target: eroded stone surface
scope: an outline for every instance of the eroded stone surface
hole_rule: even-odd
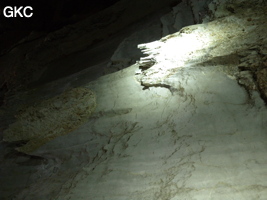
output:
[[[0,77],[0,87],[7,85],[9,92],[9,97],[18,91],[24,90],[27,85],[42,79],[43,82],[51,81],[52,72],[54,67],[61,68],[58,74],[53,74],[52,80],[72,74],[66,72],[74,70],[74,73],[89,66],[83,64],[84,59],[91,57],[91,62],[104,59],[98,59],[99,55],[112,54],[122,39],[119,37],[115,44],[110,44],[99,49],[94,49],[95,47],[99,48],[98,44],[107,39],[111,40],[126,29],[132,24],[137,22],[146,16],[163,8],[167,8],[171,4],[178,2],[175,0],[170,0],[154,2],[153,0],[147,0],[144,2],[140,0],[131,1],[127,0],[123,0],[110,7],[75,24],[66,26],[59,30],[46,34],[33,33],[23,39],[5,52],[0,59],[1,72]],[[79,63],[73,62],[73,58],[81,61]],[[51,73],[50,77],[44,73]],[[60,59],[61,64],[57,63]],[[63,64],[64,60],[68,60]],[[110,48],[115,49],[110,51]],[[89,47],[89,52],[87,51]]]
[[[96,98],[94,94],[91,90],[84,88],[74,88],[60,95],[50,99],[42,101],[40,104],[33,106],[24,108],[16,117],[17,118],[16,122],[12,124],[4,131],[3,140],[7,142],[22,142],[23,145],[15,149],[21,152],[26,153],[30,153],[49,141],[55,139],[55,138],[68,133],[72,131],[81,125],[91,115],[94,110],[96,106]]]
[[[266,58],[266,39],[265,35],[267,30],[266,19],[266,7],[257,6],[257,12],[250,8],[251,4],[243,1],[242,10],[239,4],[226,4],[218,5],[218,9],[222,10],[224,9],[226,14],[229,5],[236,10],[232,14],[209,23],[186,27],[177,33],[167,36],[159,41],[146,44],[139,45],[139,48],[148,56],[140,59],[138,63],[141,68],[145,68],[138,78],[142,85],[146,87],[155,86],[160,86],[170,88],[175,88],[170,80],[175,77],[178,72],[183,68],[192,68],[196,67],[200,68],[207,67],[219,68],[229,75],[234,76],[238,79],[239,83],[247,89],[249,93],[254,90],[258,90],[266,100],[266,96],[264,88],[266,84],[267,77],[264,74]]]
[[[95,111],[86,122],[70,133],[53,139],[31,153],[37,157],[17,155],[8,148],[4,149],[1,144],[1,176],[2,199],[27,200],[67,199],[74,200],[94,199],[123,200],[128,199],[169,200],[191,199],[202,200],[213,199],[217,200],[234,199],[246,200],[257,199],[264,200],[267,195],[266,167],[267,135],[267,110],[259,91],[260,87],[254,76],[256,73],[264,88],[265,65],[264,48],[266,41],[262,34],[266,31],[266,17],[263,13],[266,9],[260,2],[242,1],[242,7],[225,10],[225,6],[219,8],[218,19],[206,24],[187,27],[176,34],[170,35],[157,42],[141,45],[150,56],[128,68],[102,77],[97,80],[88,82],[89,71],[85,70],[69,77],[49,84],[32,92],[29,96],[17,95],[17,99],[26,99],[64,88],[67,85],[81,85],[95,92],[97,103]],[[212,5],[219,6],[221,1],[215,0]]]

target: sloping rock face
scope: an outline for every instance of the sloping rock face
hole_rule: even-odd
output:
[[[192,25],[203,21],[204,16],[207,16],[208,4],[210,0],[193,0],[189,1],[183,1],[177,5],[173,7],[171,11],[166,14],[161,13],[160,17],[154,14],[154,19],[148,23],[140,30],[137,29],[133,34],[123,40],[118,47],[111,58],[111,61],[106,69],[113,72],[127,67],[132,64],[142,56],[142,53],[137,49],[137,45],[145,42],[149,42],[157,40],[167,35],[174,33],[178,31],[182,28],[186,26]]]
[[[172,4],[177,4],[179,0],[173,0],[159,1],[155,3],[151,0],[142,1],[140,0],[133,1],[125,0],[121,0],[114,5],[75,24],[66,26],[59,30],[46,34],[37,32],[33,32],[10,48],[2,51],[0,61],[1,70],[0,79],[0,87],[9,91],[9,97],[18,91],[24,90],[31,83],[37,84],[38,79],[42,84],[72,74],[88,67],[85,63],[89,56],[91,60],[91,66],[108,58],[100,55],[111,56],[119,43],[125,35],[124,30],[129,28],[130,25],[159,10],[165,9],[165,14]],[[102,44],[108,39],[109,41],[116,40],[112,43]],[[59,72],[53,71],[56,66]],[[73,60],[80,60],[80,62],[73,62]]]
[[[84,88],[74,88],[60,95],[47,100],[42,101],[37,105],[29,107],[23,108],[20,112],[16,117],[17,121],[9,126],[9,128],[4,131],[3,140],[7,142],[22,142],[23,145],[15,149],[24,153],[30,153],[46,143],[51,140],[55,139],[55,138],[68,133],[72,131],[76,128],[83,124],[86,119],[91,115],[94,110],[96,106],[95,97],[94,93],[88,89]]]
[[[143,70],[138,76],[138,79],[143,86],[147,87],[164,87],[168,88],[173,92],[177,91],[177,85],[180,79],[176,77],[182,73],[187,72],[193,69],[202,70],[206,70],[206,68],[218,69],[238,80],[239,84],[246,88],[249,97],[253,91],[258,91],[264,100],[266,100],[266,92],[267,78],[266,74],[267,46],[267,41],[265,35],[267,30],[266,17],[266,7],[262,7],[259,3],[256,11],[248,8],[254,3],[244,2],[235,2],[230,4],[226,3],[219,4],[217,9],[220,9],[220,15],[214,13],[214,17],[218,19],[209,23],[186,27],[177,33],[165,37],[158,41],[146,44],[140,44],[139,47],[147,57],[143,57],[138,63]],[[233,13],[227,17],[229,12]]]
[[[141,55],[140,51],[135,47],[140,43],[149,42],[159,39],[167,34],[174,33],[184,26],[193,24],[202,20],[194,20],[205,9],[208,1],[190,1],[176,5],[181,1],[177,0],[156,1],[150,0],[143,1],[141,0],[121,0],[114,5],[75,24],[68,25],[59,30],[47,34],[40,32],[32,32],[27,36],[9,48],[4,50],[0,54],[0,68],[2,73],[0,75],[0,104],[6,102],[9,97],[30,87],[43,84],[66,76],[97,64],[103,64],[99,67],[99,74],[94,73],[96,77],[122,69],[134,63]],[[90,63],[87,62],[90,57]]]
[[[232,199],[248,200],[253,199],[264,199],[267,195],[266,165],[267,139],[267,112],[264,96],[266,84],[266,6],[262,0],[252,2],[248,0],[228,1],[213,0],[209,5],[210,15],[205,20],[211,22],[186,27],[178,32],[151,43],[138,45],[148,56],[139,59],[137,63],[115,73],[103,76],[96,80],[90,81],[91,68],[17,95],[11,102],[15,107],[9,106],[11,110],[20,104],[30,105],[37,101],[58,98],[62,92],[71,88],[81,87],[95,97],[96,108],[74,131],[56,137],[26,154],[16,153],[13,149],[17,144],[1,145],[1,193],[1,199],[28,200],[67,199],[74,200],[97,199],[121,200],[130,199],[134,200],[141,199],[169,200],[188,199],[213,199],[217,200]],[[69,101],[79,103],[75,97],[71,97]]]

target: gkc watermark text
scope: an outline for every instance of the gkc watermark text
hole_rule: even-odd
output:
[[[15,6],[11,7],[13,6],[5,6],[3,10],[3,14],[6,18],[10,18],[23,17],[29,18],[33,16],[33,8],[30,6],[18,6],[20,7]]]

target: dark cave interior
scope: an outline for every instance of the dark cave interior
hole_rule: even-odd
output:
[[[75,0],[40,0],[36,1],[32,0],[26,0],[22,1],[18,0],[2,0],[0,3],[0,8],[1,12],[0,17],[0,51],[7,48],[29,34],[32,31],[45,32],[45,33],[57,30],[69,24],[72,24],[82,20],[89,16],[98,12],[116,3],[119,0],[101,0],[97,1]],[[31,6],[33,9],[33,16],[30,18],[25,18],[20,17],[12,18],[6,18],[3,14],[3,9],[7,6],[18,6]]]

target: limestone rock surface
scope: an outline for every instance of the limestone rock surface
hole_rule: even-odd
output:
[[[189,26],[184,28],[178,32],[167,36],[158,41],[146,44],[140,44],[139,47],[147,57],[142,57],[138,63],[143,70],[142,73],[138,73],[138,79],[142,85],[146,87],[154,86],[158,86],[166,87],[173,91],[177,90],[177,85],[176,78],[180,71],[187,71],[195,68],[199,70],[204,70],[207,68],[218,69],[225,72],[225,74],[235,77],[238,80],[239,84],[244,86],[249,94],[255,90],[261,94],[264,100],[266,99],[265,89],[266,81],[263,85],[264,79],[267,80],[266,76],[263,78],[266,68],[265,64],[266,60],[266,39],[265,34],[267,30],[266,17],[266,8],[258,5],[256,12],[248,7],[253,5],[249,2],[243,2],[242,9],[238,3],[228,5],[235,9],[235,13],[213,21],[208,23],[204,23],[200,25]],[[225,3],[217,7],[222,12],[225,7],[225,13],[228,13]],[[244,9],[245,5],[248,9]]]
[[[98,73],[99,62],[92,68],[88,68],[61,79],[49,82],[26,92],[20,92],[11,98],[7,107],[0,107],[1,124],[15,122],[10,116],[18,108],[25,104],[30,108],[27,113],[36,116],[44,109],[57,107],[57,97],[63,97],[70,88],[82,88],[90,94],[83,99],[80,95],[62,103],[62,113],[67,112],[71,118],[79,108],[81,99],[83,103],[81,112],[85,115],[84,121],[68,133],[57,136],[27,153],[19,153],[14,150],[17,146],[13,143],[0,142],[0,178],[0,199],[12,200],[84,200],[88,199],[101,200],[137,200],[141,199],[154,200],[179,200],[183,199],[202,200],[223,200],[228,199],[249,200],[254,199],[265,200],[267,195],[266,164],[267,141],[266,74],[266,16],[267,6],[264,1],[236,0],[212,0],[209,5],[209,15],[205,23],[184,27],[180,31],[153,42],[140,44],[139,48],[148,56],[141,58],[134,64],[122,70],[91,80],[92,73]],[[42,102],[44,99],[54,99],[48,102],[35,107],[33,102]],[[60,114],[56,112],[52,116],[60,119]],[[31,119],[29,115],[24,123],[32,124],[26,120]],[[188,4],[198,1],[183,1]],[[94,112],[88,111],[96,105]],[[84,110],[90,101],[91,106]],[[2,116],[11,118],[5,121]],[[11,135],[20,139],[24,137]],[[91,100],[95,98],[95,105]]]
[[[55,138],[68,133],[72,131],[79,126],[91,115],[94,110],[96,106],[96,98],[93,92],[88,89],[84,88],[74,88],[58,96],[42,101],[38,104],[34,106],[27,107],[21,110],[19,114],[16,116],[17,120],[16,122],[12,124],[4,131],[3,140],[7,142],[22,142],[22,145],[16,148],[19,151],[25,153],[30,153],[49,141],[55,139]]]

